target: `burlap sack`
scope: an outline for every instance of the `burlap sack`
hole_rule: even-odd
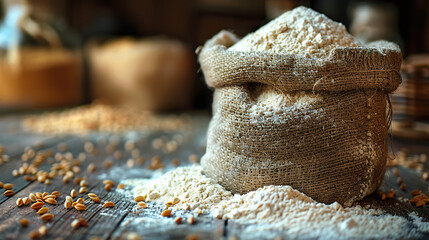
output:
[[[335,50],[326,60],[310,59],[292,55],[278,55],[259,52],[237,52],[226,49],[237,40],[233,34],[223,31],[207,42],[199,54],[199,59],[207,84],[214,89],[213,117],[208,130],[207,151],[201,162],[205,173],[233,192],[245,193],[267,185],[290,185],[320,202],[329,203],[336,201],[347,206],[371,193],[381,184],[385,170],[387,157],[386,134],[389,123],[387,95],[397,88],[401,81],[399,71],[402,59],[399,48],[394,44],[386,42],[373,43],[364,48],[344,48]]]

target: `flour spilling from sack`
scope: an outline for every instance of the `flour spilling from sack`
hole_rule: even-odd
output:
[[[195,165],[191,167],[180,167],[150,181],[143,185],[134,187],[134,195],[137,196],[141,195],[146,197],[146,201],[151,201],[165,203],[172,201],[176,197],[180,199],[180,202],[174,206],[175,209],[192,210],[199,213],[207,213],[212,206],[223,200],[230,199],[233,195],[223,187],[218,184],[212,179],[207,177],[202,174],[202,167]]]
[[[323,234],[330,237],[356,237],[363,238],[407,236],[408,232],[406,230],[408,222],[405,218],[388,214],[384,214],[382,210],[366,209],[359,206],[345,208],[337,203],[328,204],[318,203],[311,198],[289,186],[268,186],[243,195],[237,194],[233,195],[223,187],[203,174],[201,166],[196,165],[187,167],[179,167],[156,178],[145,181],[137,180],[127,180],[126,185],[133,187],[133,196],[146,196],[146,201],[164,204],[171,201],[175,198],[179,198],[180,202],[176,205],[169,207],[173,210],[191,210],[197,213],[203,213],[210,214],[214,217],[233,220],[243,224],[259,224],[254,226],[254,231],[280,230],[291,236],[299,236],[314,237]],[[422,227],[422,231],[427,230]]]
[[[324,15],[306,7],[299,7],[285,13],[259,29],[255,32],[251,33],[228,49],[230,50],[247,52],[262,51],[280,54],[291,54],[302,55],[306,57],[317,58],[327,58],[332,50],[343,47],[361,47],[362,45],[359,41],[349,34],[343,24],[335,22]]]

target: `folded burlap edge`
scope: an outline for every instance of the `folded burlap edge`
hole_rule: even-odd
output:
[[[199,53],[198,57],[208,86],[218,88],[249,83],[257,83],[268,84],[284,92],[303,91],[344,91],[358,89],[380,89],[387,93],[393,92],[401,82],[400,68],[402,61],[402,55],[399,48],[396,44],[384,41],[379,41],[368,44],[364,47],[348,48],[340,48],[333,50],[327,59],[316,59],[295,55],[272,54],[264,52],[251,52],[229,51],[229,47],[239,40],[233,33],[223,30],[207,41]]]

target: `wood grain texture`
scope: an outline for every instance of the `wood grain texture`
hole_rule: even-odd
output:
[[[232,221],[214,219],[207,215],[198,215],[185,211],[173,211],[172,217],[163,217],[159,214],[165,209],[162,204],[148,203],[148,209],[139,209],[131,196],[124,195],[124,191],[116,191],[116,186],[110,191],[105,190],[102,181],[111,178],[116,184],[125,179],[150,176],[151,171],[147,170],[153,156],[159,156],[167,169],[175,168],[170,162],[177,157],[182,165],[189,164],[189,154],[195,154],[200,158],[205,152],[205,136],[210,116],[196,113],[192,115],[193,130],[172,132],[149,132],[127,133],[118,135],[95,133],[82,136],[51,136],[34,134],[21,130],[19,123],[21,116],[4,116],[0,118],[0,144],[5,147],[5,154],[10,155],[10,161],[0,166],[0,181],[13,183],[16,194],[10,198],[0,195],[0,239],[28,239],[27,234],[43,225],[48,228],[48,234],[42,239],[97,239],[125,239],[132,234],[137,234],[146,239],[184,239],[191,234],[203,239],[227,239],[232,236],[241,239],[273,239],[265,236],[248,235],[244,230],[249,226]],[[87,159],[80,164],[81,170],[76,176],[87,177],[88,187],[88,193],[77,195],[74,199],[83,197],[88,210],[80,212],[74,209],[65,209],[63,205],[66,195],[70,194],[71,189],[80,190],[74,182],[64,183],[58,175],[49,186],[38,182],[27,182],[21,177],[13,177],[11,172],[22,164],[21,156],[26,146],[34,146],[41,140],[44,146],[37,151],[58,150],[58,143],[65,143],[70,153],[76,158],[78,154],[84,152],[84,144],[91,141],[99,152],[95,155],[87,153]],[[387,169],[381,190],[386,192],[393,188],[396,192],[398,197],[411,198],[410,192],[416,188],[429,195],[429,183],[420,178],[419,173],[415,170],[399,166],[398,170],[408,187],[406,191],[400,189],[391,168]],[[30,206],[17,207],[15,202],[18,197],[26,197],[31,192],[51,192],[56,190],[61,192],[61,196],[57,198],[58,205],[46,205],[55,217],[52,221],[44,223]],[[395,199],[381,201],[374,195],[366,198],[359,204],[364,205],[370,204],[383,209],[387,212],[407,217],[411,212],[415,212],[429,222],[429,209],[415,207]],[[393,147],[396,151],[406,147],[410,153],[425,153],[429,155],[429,142],[394,139]],[[183,140],[176,151],[168,152],[153,147],[152,142],[156,139],[172,139],[178,136]],[[136,141],[136,146],[144,160],[142,164],[136,164],[132,167],[127,166],[127,161],[131,156],[131,152],[123,148],[126,140]],[[119,140],[116,150],[120,151],[122,156],[117,159],[106,150],[106,143]],[[75,218],[85,218],[90,226],[73,229],[70,224]],[[87,195],[90,192],[95,193],[103,203],[93,203]],[[24,229],[17,221],[24,217],[30,219],[30,225]],[[89,174],[86,169],[91,162],[97,166],[95,172]],[[107,201],[112,201],[116,205],[112,208],[102,208],[102,204]],[[185,222],[190,215],[196,217],[196,224],[191,225]],[[48,171],[52,160],[48,160],[39,168]],[[287,238],[282,231],[274,232],[269,236],[280,236]],[[174,217],[183,217],[183,224],[174,223]],[[104,161],[112,161],[114,166],[110,168],[105,168]],[[429,170],[429,163],[425,163],[425,170]],[[425,234],[422,239],[429,237]]]

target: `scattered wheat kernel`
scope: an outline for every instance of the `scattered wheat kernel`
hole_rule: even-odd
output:
[[[138,205],[139,206],[142,208],[147,208],[147,204],[144,202],[139,202]]]
[[[168,217],[171,216],[171,210],[169,209],[167,209],[165,210],[160,214],[164,217]]]
[[[84,161],[86,160],[86,154],[82,152],[80,153],[79,153],[78,157],[79,161],[83,162]]]
[[[49,198],[45,199],[45,202],[49,204],[53,205],[57,204],[57,201],[53,198]]]
[[[67,151],[67,145],[64,143],[59,143],[57,147],[59,151],[63,152]]]
[[[12,190],[8,190],[3,193],[5,195],[3,196],[9,197],[14,195],[16,193]]]
[[[73,208],[78,204],[80,203],[76,202],[73,202],[71,206]]]
[[[104,187],[104,188],[106,191],[110,191],[112,189],[112,185],[110,184],[106,184]]]
[[[46,177],[42,175],[40,175],[37,177],[37,181],[41,182],[39,183],[44,183],[46,179]]]
[[[84,150],[89,153],[93,151],[94,150],[94,146],[92,142],[86,142],[84,145]]]
[[[78,203],[77,205],[76,203],[75,209],[79,211],[82,211],[87,209],[86,206],[80,203]]]
[[[174,220],[175,223],[177,224],[181,224],[182,222],[182,217],[176,217]]]
[[[422,172],[421,174],[421,178],[424,180],[429,180],[429,173],[427,172]]]
[[[37,200],[37,196],[36,198],[35,194],[31,193],[29,195],[29,200],[30,198],[31,202],[36,202]]]
[[[393,168],[392,171],[395,176],[399,177],[400,174],[398,168]]]
[[[88,223],[84,218],[80,218],[79,220],[80,226],[84,227],[88,227]]]
[[[117,189],[124,189],[125,185],[121,183],[121,184],[118,185]]]
[[[113,154],[113,157],[116,159],[120,159],[122,156],[122,152],[120,150],[116,150]]]
[[[93,163],[92,163],[88,165],[87,170],[90,174],[91,173],[95,171],[96,169],[96,165]]]
[[[46,196],[50,194],[48,192],[44,192],[42,195],[42,199],[44,199],[45,195]]]
[[[59,191],[55,191],[50,194],[55,196],[58,197],[61,195]]]
[[[42,199],[42,193],[38,192],[37,191],[35,195],[37,199]]]
[[[88,195],[87,193],[88,197],[93,198],[97,198],[98,196],[96,194],[92,193],[88,193]]]
[[[135,163],[134,159],[131,158],[127,160],[126,165],[130,168],[134,167],[134,163]]]
[[[145,197],[143,196],[138,196],[134,198],[134,201],[137,202],[145,201]]]
[[[28,219],[27,218],[23,218],[19,220],[19,224],[20,223],[22,227],[27,227],[29,224],[30,223]]]
[[[140,157],[140,153],[139,149],[133,149],[131,152],[131,156],[134,158],[136,158]]]
[[[65,209],[71,208],[69,207],[73,204],[71,202],[67,201],[65,201],[64,204]]]
[[[24,205],[23,199],[22,198],[18,198],[16,201],[16,204],[18,207],[22,207],[20,206]]]
[[[77,196],[77,192],[74,188],[73,190],[72,188],[70,196],[72,197],[76,197]]]
[[[76,202],[79,203],[83,204],[84,203],[84,199],[83,198],[79,198],[79,200],[78,198]]]
[[[47,207],[43,207],[39,209],[36,213],[40,215],[48,212],[49,209]]]
[[[192,225],[193,224],[195,223],[195,218],[191,216],[189,218],[188,216],[187,222]]]
[[[66,196],[65,202],[66,201],[72,203],[73,203],[73,200],[71,196]]]
[[[34,176],[26,175],[25,174],[24,178],[26,181],[30,181],[30,182],[35,180]]]
[[[91,198],[92,201],[96,203],[101,203],[101,200],[97,197],[93,198]]]
[[[63,182],[66,183],[70,182],[71,178],[72,177],[64,176],[63,178]]]
[[[400,186],[401,190],[406,191],[407,189],[407,185],[406,187],[405,183],[402,183]]]
[[[80,177],[76,177],[74,180],[74,183],[78,185],[80,184],[80,182],[84,179]]]
[[[136,159],[136,164],[141,165],[144,163],[144,158],[141,156],[137,157],[135,157]]]
[[[124,148],[129,151],[133,150],[135,147],[135,142],[131,141],[126,141],[124,145]]]
[[[108,160],[105,160],[103,163],[105,168],[109,169],[109,167],[110,169],[113,165],[112,161]]]
[[[7,183],[3,185],[3,188],[7,190],[11,190],[14,186],[14,185],[10,183]]]
[[[200,237],[199,236],[194,234],[191,234],[186,236],[186,240],[200,240]]]
[[[4,187],[4,183],[0,181],[0,188],[3,188]]]
[[[125,239],[130,240],[139,240],[143,239],[139,236],[139,234],[135,232],[131,232],[127,234],[127,238]]]
[[[74,219],[71,224],[71,225],[74,229],[78,229],[80,227],[80,223],[79,219]]]
[[[12,171],[12,175],[15,177],[19,176],[19,173],[17,169],[15,169]]]
[[[176,158],[172,160],[171,163],[173,166],[179,166],[180,164],[180,160]]]
[[[175,205],[179,203],[180,201],[180,199],[178,198],[174,198],[172,202],[173,205]]]
[[[115,205],[113,202],[109,201],[107,203],[106,201],[103,205],[103,207],[107,208],[108,207],[114,207]]]
[[[82,187],[87,186],[87,181],[84,179],[80,181],[79,185]]]
[[[82,194],[87,192],[87,187],[82,187],[79,189],[79,193]]]
[[[189,162],[194,163],[198,163],[198,159],[199,160],[197,155],[196,154],[192,154],[190,155],[189,156]]]
[[[115,185],[113,181],[111,180],[105,180],[104,179],[103,184],[107,185],[105,184],[109,184],[113,186]]]
[[[43,200],[45,200],[49,198],[57,199],[56,198],[56,196],[54,195],[47,195],[43,197]]]
[[[45,185],[50,185],[51,183],[50,179],[46,179],[44,182]]]
[[[412,196],[416,196],[421,194],[421,191],[419,190],[413,190],[411,193]]]
[[[32,231],[28,234],[28,237],[33,240],[37,240],[40,239],[41,236],[38,230],[34,230]]]
[[[55,216],[50,213],[46,213],[42,215],[41,214],[40,219],[42,219],[44,221],[49,221],[53,219],[54,217]]]
[[[44,236],[47,234],[47,227],[44,225],[42,225],[38,230],[41,235]]]
[[[31,205],[32,210],[33,209],[38,210],[45,204],[42,202],[37,202]]]
[[[24,197],[23,200],[24,205],[29,205],[31,201],[28,197]]]
[[[166,208],[168,208],[172,206],[173,205],[172,202],[168,202],[164,205],[166,205]]]
[[[73,172],[76,173],[76,174],[81,172],[81,170],[79,166],[73,166],[72,169]]]

